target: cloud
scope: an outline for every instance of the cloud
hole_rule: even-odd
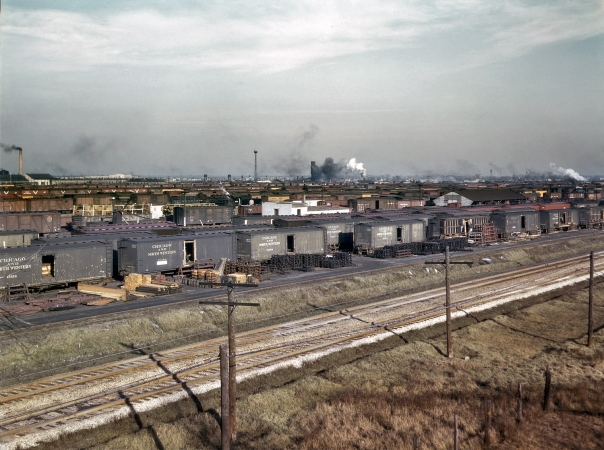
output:
[[[397,2],[393,1],[351,3],[342,1],[325,3],[303,0],[278,8],[264,4],[227,2],[204,9],[173,9],[168,11],[147,9],[118,12],[110,11],[89,13],[52,10],[35,10],[9,9],[3,12],[3,37],[6,43],[20,53],[29,55],[33,64],[43,64],[45,70],[89,70],[99,65],[180,66],[190,68],[228,69],[253,73],[286,71],[318,61],[367,52],[404,48],[436,34],[454,30],[473,30],[489,48],[489,59],[512,57],[529,51],[536,46],[563,40],[582,39],[603,33],[604,25],[601,3],[594,1],[572,2],[548,2],[534,6],[522,2],[488,3],[472,1]]]

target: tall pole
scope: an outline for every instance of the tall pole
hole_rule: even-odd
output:
[[[229,405],[230,427],[230,433],[232,441],[236,439],[236,356],[235,331],[234,314],[235,306],[228,306],[228,340],[229,362]],[[227,286],[228,303],[232,304],[232,296],[233,286]]]
[[[450,288],[450,280],[449,271],[450,265],[449,248],[448,244],[445,249],[445,271],[446,293],[446,323],[447,345],[447,357],[452,358],[452,346],[451,323],[451,315]]]
[[[257,157],[258,151],[254,150],[255,165],[254,176],[254,181],[256,181],[258,180],[257,169]]]
[[[590,253],[590,267],[589,290],[589,295],[588,318],[588,341],[587,346],[592,348],[593,342],[593,327],[594,323],[593,316],[593,303],[594,281],[594,253],[593,249]]]
[[[225,344],[220,344],[220,368],[221,390],[221,450],[229,450],[230,446],[231,433],[230,428],[229,386],[228,373],[229,373],[228,362],[229,361],[227,347]]]

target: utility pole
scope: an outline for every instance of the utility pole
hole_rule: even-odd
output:
[[[228,365],[228,356],[226,344],[220,344],[220,367],[221,389],[221,450],[230,450],[230,416],[229,393],[228,372],[229,374]]]
[[[449,247],[448,244],[445,248],[445,261],[426,261],[425,264],[445,264],[445,297],[446,319],[446,327],[447,345],[446,356],[450,359],[452,356],[452,342],[451,319],[450,283],[450,276],[449,272],[450,264],[461,264],[472,265],[473,261],[458,261],[450,262]]]
[[[233,442],[236,438],[236,353],[235,330],[235,306],[260,306],[260,303],[254,303],[232,302],[232,292],[235,287],[258,287],[258,284],[252,283],[242,283],[236,284],[229,281],[228,282],[214,283],[213,282],[199,283],[200,285],[217,286],[227,286],[227,302],[211,301],[200,301],[199,304],[227,306],[228,336],[228,378],[229,414],[230,437]]]

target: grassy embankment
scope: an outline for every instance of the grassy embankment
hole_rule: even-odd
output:
[[[69,326],[4,337],[1,343],[0,387],[52,374],[130,357],[140,353],[130,351],[134,348],[150,346],[145,352],[174,347],[196,341],[225,334],[226,315],[220,306],[199,307],[194,301],[186,304],[151,309],[118,319],[81,326],[76,323]],[[238,330],[250,329],[322,313],[325,306],[340,303],[339,309],[442,285],[444,276],[442,270],[428,269],[421,262],[403,267],[389,267],[384,270],[337,279],[326,280],[236,294],[240,300],[261,302],[261,308],[242,308],[237,314]],[[591,250],[604,250],[604,238],[595,236],[575,238],[555,243],[544,244],[538,240],[526,246],[509,248],[495,247],[487,253],[476,254],[464,253],[460,256],[465,260],[472,259],[477,263],[472,267],[452,266],[452,282],[470,279],[481,274],[495,273],[524,266],[588,253]],[[53,371],[29,377],[23,375],[49,369]]]
[[[297,370],[285,370],[241,383],[238,389],[238,439],[232,448],[251,449],[350,449],[412,448],[413,436],[421,436],[422,448],[452,448],[454,414],[459,414],[461,449],[483,449],[484,429],[484,399],[493,400],[492,449],[598,449],[604,440],[604,283],[596,285],[595,308],[596,335],[594,348],[586,348],[587,289],[550,294],[509,304],[454,321],[454,359],[445,358],[442,353],[445,348],[442,325],[407,333],[376,344],[331,355]],[[220,429],[215,416],[219,406],[219,392],[213,391],[199,397],[195,402],[190,399],[106,426],[65,437],[58,443],[48,444],[47,448],[137,449],[220,449]],[[550,412],[542,412],[544,370],[548,365],[553,373],[552,407]],[[516,424],[516,388],[520,381],[524,387],[524,423]]]

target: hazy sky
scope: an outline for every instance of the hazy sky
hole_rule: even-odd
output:
[[[265,1],[3,0],[0,41],[2,58],[0,142],[23,147],[25,171],[78,174],[129,173],[149,175],[253,174],[253,149],[258,150],[259,174],[309,174],[310,160],[358,158],[371,174],[409,175],[431,173],[502,173],[549,170],[550,164],[577,169],[582,175],[604,174],[604,3],[600,1],[370,1],[327,2],[317,1],[269,2]],[[0,153],[0,166],[16,172],[17,155]]]

